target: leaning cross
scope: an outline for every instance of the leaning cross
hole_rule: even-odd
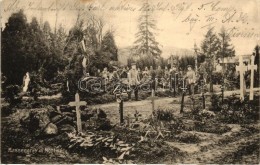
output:
[[[240,73],[240,98],[243,102],[244,98],[244,90],[243,92],[244,84],[244,73],[247,69],[247,68],[243,62],[243,57],[241,56],[239,56],[239,66],[236,66],[236,71],[239,71]]]
[[[248,65],[248,69],[251,70],[250,86],[250,95],[249,99],[252,100],[253,100],[253,95],[254,81],[254,70],[258,69],[257,68],[257,65],[254,65],[255,58],[253,57],[255,56],[251,56],[251,65]]]
[[[67,105],[71,106],[75,106],[76,108],[77,125],[77,128],[78,132],[82,132],[81,116],[80,111],[80,106],[85,106],[87,103],[84,101],[80,101],[79,95],[77,92],[75,95],[75,102],[71,102]]]

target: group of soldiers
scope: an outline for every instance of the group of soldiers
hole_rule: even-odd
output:
[[[131,63],[131,70],[127,67],[119,68],[116,66],[112,72],[109,72],[107,68],[105,67],[102,72],[99,69],[97,76],[102,78],[105,82],[112,82],[110,81],[120,82],[127,85],[129,88],[128,93],[128,97],[131,101],[131,95],[133,92],[135,96],[135,100],[138,100],[138,92],[140,89],[140,85],[145,84],[149,84],[152,90],[157,91],[159,86],[163,89],[168,88],[172,91],[174,98],[179,92],[179,88],[185,84],[185,87],[188,87],[189,94],[194,95],[194,85],[196,81],[196,75],[193,70],[191,65],[188,65],[186,74],[183,72],[178,70],[174,64],[169,70],[167,66],[163,69],[159,66],[155,70],[153,66],[145,67],[143,71],[137,67],[136,63]]]

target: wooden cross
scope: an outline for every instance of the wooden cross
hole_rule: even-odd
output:
[[[254,81],[254,70],[257,70],[257,65],[254,65],[255,58],[256,57],[252,55],[251,58],[251,65],[248,65],[248,69],[251,70],[250,86],[250,95],[249,100],[253,100],[254,94],[253,96]]]
[[[182,93],[181,106],[180,113],[184,112],[183,111],[184,105],[184,101],[185,93],[187,89],[185,81],[185,78],[183,78],[182,82],[183,80],[183,85],[181,89],[182,89],[183,92]]]
[[[67,105],[71,106],[75,106],[76,108],[77,125],[78,134],[80,132],[82,132],[81,116],[80,110],[80,106],[85,106],[87,103],[84,101],[80,101],[79,95],[77,92],[75,95],[75,102],[71,102]]]
[[[201,86],[199,88],[201,91],[202,99],[203,105],[203,109],[205,109],[205,99],[204,92],[204,88],[206,85],[204,80],[205,79],[201,80]]]
[[[154,89],[152,89],[151,98],[152,108],[152,112],[154,112],[155,108],[155,100],[154,93]]]
[[[244,99],[244,90],[243,92],[244,84],[244,73],[247,69],[247,68],[243,62],[243,58],[240,54],[239,59],[239,66],[236,66],[236,71],[239,71],[240,73],[240,98],[242,102]]]

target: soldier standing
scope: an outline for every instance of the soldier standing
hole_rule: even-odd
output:
[[[134,63],[132,63],[132,69],[130,70],[128,75],[129,77],[128,76],[129,81],[129,85],[131,90],[128,95],[129,100],[131,100],[131,94],[134,89],[135,100],[138,101],[138,86],[140,81],[139,74],[136,68],[136,64]]]
[[[176,95],[176,94],[178,87],[178,80],[179,74],[178,74],[176,66],[172,66],[171,70],[170,71],[170,89],[174,91],[173,92],[174,98]]]
[[[195,72],[192,70],[191,65],[188,65],[188,70],[185,77],[186,77],[187,84],[189,88],[189,94],[193,96],[194,94],[194,88],[196,77]]]

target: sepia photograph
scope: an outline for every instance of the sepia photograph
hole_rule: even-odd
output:
[[[260,0],[82,0],[0,0],[1,12],[1,105],[1,163],[6,164],[206,164],[260,164],[260,159],[260,111],[260,75],[259,71],[260,61]]]

